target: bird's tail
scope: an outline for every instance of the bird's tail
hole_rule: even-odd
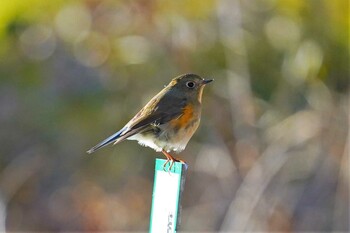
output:
[[[103,147],[117,140],[121,135],[124,131],[124,128],[122,129],[116,133],[107,138],[96,145],[87,151],[88,154],[90,154]]]

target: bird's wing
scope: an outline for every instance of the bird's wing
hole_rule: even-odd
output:
[[[120,136],[115,143],[117,143],[129,137],[142,131],[147,128],[151,125],[161,125],[168,122],[173,119],[180,116],[183,112],[182,110],[185,106],[185,100],[181,99],[169,94],[169,92],[163,93],[161,92],[147,103],[146,106],[141,109],[126,125],[126,129]]]
[[[114,144],[118,143],[124,140],[129,137],[134,135],[146,129],[152,125],[150,124],[160,125],[165,123],[181,115],[183,107],[185,107],[185,99],[180,99],[170,94],[165,90],[163,90],[154,97],[132,118],[121,130],[107,138],[86,152],[90,153],[89,154],[109,144],[114,142]]]

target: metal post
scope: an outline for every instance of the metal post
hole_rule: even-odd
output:
[[[155,170],[154,183],[152,201],[152,208],[150,222],[150,233],[174,233],[178,230],[180,223],[181,200],[181,196],[183,191],[185,180],[186,166],[179,162],[175,162],[169,172],[170,163],[167,164],[165,168],[163,167],[166,161],[167,160],[161,159],[156,159]]]

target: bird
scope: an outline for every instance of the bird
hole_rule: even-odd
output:
[[[189,73],[175,77],[136,114],[123,128],[99,143],[86,152],[90,154],[101,148],[113,143],[114,145],[125,140],[136,140],[140,145],[152,148],[157,152],[162,152],[168,160],[164,163],[163,170],[166,166],[170,161],[169,171],[175,162],[180,162],[187,166],[186,161],[174,157],[169,153],[173,151],[177,153],[183,151],[191,138],[199,126],[201,115],[202,96],[204,87],[214,79],[205,79],[196,74]]]

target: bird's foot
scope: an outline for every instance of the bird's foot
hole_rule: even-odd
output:
[[[167,157],[167,161],[165,162],[163,166],[163,170],[166,171],[166,167],[169,162],[170,162],[170,165],[168,169],[168,172],[170,172],[175,162],[180,162],[184,165],[186,170],[188,169],[188,165],[187,164],[184,160],[180,159],[177,159],[172,156],[167,152],[164,150],[162,150],[162,153]]]

